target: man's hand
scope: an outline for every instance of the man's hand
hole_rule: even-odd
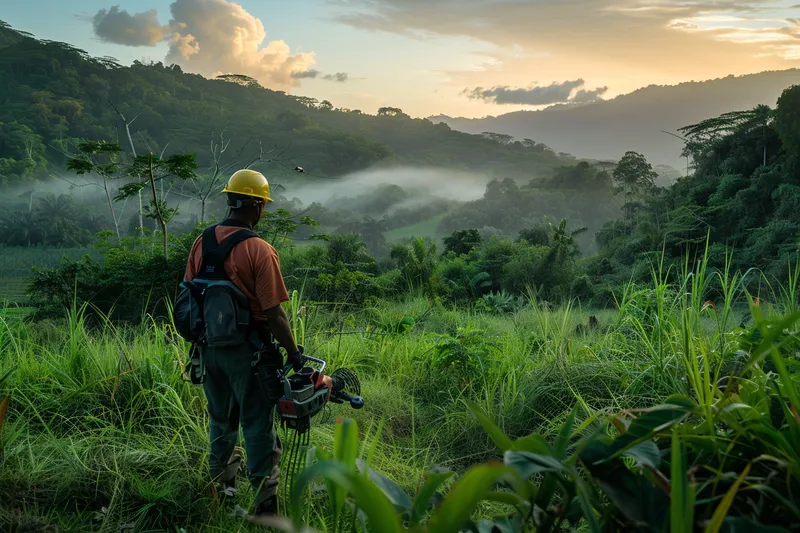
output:
[[[294,353],[289,353],[287,359],[287,363],[291,364],[295,372],[299,372],[304,366],[304,358],[303,356],[304,350],[302,345],[297,345],[298,350]]]

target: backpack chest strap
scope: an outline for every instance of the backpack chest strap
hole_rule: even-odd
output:
[[[197,277],[204,279],[217,279],[222,280],[229,279],[224,269],[224,264],[234,247],[244,241],[259,236],[250,229],[240,229],[225,239],[221,242],[217,242],[216,233],[216,229],[217,225],[205,229],[202,236],[202,258],[201,267]]]

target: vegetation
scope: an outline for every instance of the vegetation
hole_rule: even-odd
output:
[[[304,345],[335,367],[354,367],[362,377],[367,409],[353,413],[364,433],[359,448],[353,423],[318,420],[311,438],[316,447],[291,499],[291,520],[329,531],[363,519],[370,531],[400,531],[405,525],[423,531],[459,531],[473,521],[477,530],[512,531],[599,530],[610,531],[734,531],[744,527],[791,531],[798,517],[793,495],[798,490],[797,345],[797,281],[748,310],[744,277],[704,270],[702,265],[669,283],[656,273],[652,286],[626,292],[617,311],[594,318],[571,306],[550,309],[534,301],[507,315],[451,310],[418,298],[353,312],[329,312],[317,305],[304,315]],[[149,318],[136,327],[118,325],[77,307],[65,319],[31,326],[17,319],[4,318],[0,374],[7,407],[3,417],[0,522],[11,531],[56,525],[66,530],[242,528],[238,518],[215,506],[205,472],[207,437],[202,393],[181,379],[180,370],[186,351],[169,326]],[[345,508],[323,502],[328,497],[302,488],[320,475],[328,481],[328,495],[349,494]],[[249,504],[246,480],[242,479],[242,506]],[[720,295],[711,303],[704,301],[709,291]],[[373,469],[367,478],[357,472],[367,466]],[[337,406],[333,415],[352,415]],[[504,465],[490,460],[502,456]]]
[[[615,165],[573,160],[530,140],[519,142],[500,134],[464,135],[385,106],[373,116],[267,90],[242,75],[206,80],[160,64],[122,67],[109,58],[95,59],[63,43],[39,41],[1,25],[0,30],[0,98],[0,175],[7,191],[2,233],[4,280],[22,277],[20,262],[34,267],[23,306],[4,306],[0,318],[0,529],[16,531],[247,530],[266,524],[285,531],[554,532],[798,531],[800,478],[800,321],[798,238],[800,139],[797,86],[786,90],[777,105],[726,114],[682,129],[695,171],[667,189],[655,186],[656,172],[643,155],[630,151]],[[227,171],[243,166],[275,170],[269,175],[296,181],[273,186],[277,204],[255,229],[280,252],[282,272],[293,295],[289,315],[308,352],[360,373],[368,408],[354,413],[334,406],[333,417],[317,420],[305,467],[283,503],[289,518],[251,524],[219,507],[207,475],[207,423],[202,394],[181,378],[187,347],[171,326],[170,309],[194,239],[222,213],[217,193]],[[423,187],[352,177],[353,189],[322,204],[295,199],[293,186],[372,167],[385,171],[396,164],[435,165],[483,173],[483,196],[436,197]],[[57,174],[62,167],[87,178],[78,182]],[[210,132],[215,129],[208,154],[198,153]],[[475,187],[463,172],[454,185]],[[241,506],[252,503],[244,482]]]

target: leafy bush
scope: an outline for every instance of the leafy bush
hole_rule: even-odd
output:
[[[502,291],[497,293],[492,292],[481,297],[476,303],[475,307],[477,311],[498,314],[511,314],[517,312],[525,305],[525,301],[522,297],[513,295]]]

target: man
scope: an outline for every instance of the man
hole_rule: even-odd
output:
[[[209,463],[213,479],[230,495],[235,489],[235,477],[241,457],[236,447],[240,422],[243,430],[250,481],[256,493],[255,516],[273,515],[277,513],[277,491],[281,445],[274,426],[275,403],[270,401],[253,374],[251,365],[254,352],[263,346],[254,347],[252,342],[246,342],[240,346],[226,347],[205,347],[203,357],[207,373],[203,385],[208,402],[211,448]],[[302,348],[296,344],[288,319],[280,304],[290,299],[281,275],[278,254],[272,246],[260,238],[250,238],[235,244],[224,263],[224,270],[229,280],[247,297],[251,310],[252,337],[271,346],[270,334],[285,350],[296,370],[302,367]],[[223,192],[228,195],[229,217],[213,229],[218,244],[244,228],[252,230],[261,218],[267,203],[272,202],[268,181],[261,173],[250,170],[240,170],[232,175]],[[196,240],[189,257],[184,279],[191,280],[197,277],[203,263],[203,237]]]

